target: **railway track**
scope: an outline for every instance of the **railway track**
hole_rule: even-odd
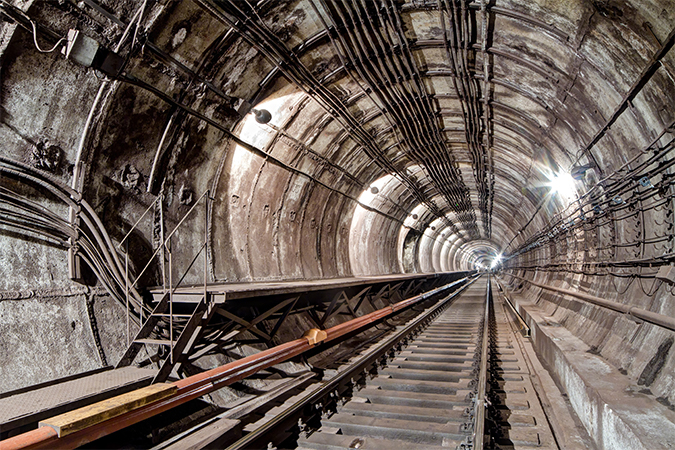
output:
[[[371,379],[366,380],[364,387],[356,392],[351,399],[340,408],[338,413],[325,420],[318,431],[300,439],[297,446],[303,449],[362,448],[423,448],[431,450],[470,444],[474,428],[471,424],[475,399],[476,377],[480,369],[479,356],[486,298],[485,281],[479,280],[458,297],[451,306],[442,313]]]
[[[509,449],[532,448],[558,448],[530,379],[529,364],[518,342],[520,338],[512,316],[501,301],[494,302],[488,286],[488,276],[483,276],[466,285],[463,289],[441,299],[436,305],[398,330],[384,341],[352,357],[337,369],[335,375],[323,382],[315,383],[269,411],[267,415],[244,429],[249,434],[228,448],[288,448],[326,450],[350,448],[373,449],[465,449],[486,448]]]

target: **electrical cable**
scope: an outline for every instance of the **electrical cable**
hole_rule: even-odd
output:
[[[29,19],[30,22],[32,26],[33,34],[33,41],[36,49],[41,53],[51,53],[57,49],[62,43],[63,41],[67,41],[67,39],[63,37],[57,41],[57,42],[51,49],[47,50],[45,50],[41,49],[37,41],[37,30],[35,22],[31,19]]]
[[[576,214],[584,214],[584,208],[596,200],[593,193],[595,189],[605,185],[603,194],[606,199],[595,204],[606,207],[609,203],[611,209],[619,210],[631,207],[638,201],[654,196],[661,190],[667,187],[662,185],[659,190],[651,189],[646,193],[640,193],[638,197],[633,199],[629,202],[624,202],[625,206],[617,208],[611,203],[619,193],[623,195],[627,190],[634,190],[635,183],[644,176],[651,177],[662,174],[662,182],[667,182],[668,188],[672,183],[668,179],[673,177],[673,175],[663,173],[675,164],[675,158],[663,162],[653,169],[647,170],[650,165],[655,164],[658,159],[666,155],[672,150],[675,139],[671,139],[669,142],[655,150],[651,156],[607,187],[607,181],[614,175],[625,168],[629,163],[633,162],[638,158],[634,158],[612,174],[594,185],[588,192],[580,197],[575,203],[580,206],[568,213],[566,217],[564,212],[556,214],[553,223],[546,229],[528,238],[512,255],[513,257],[546,234],[557,228]],[[670,127],[665,127],[658,137],[649,144],[641,154],[647,153],[667,131]],[[653,206],[659,206],[669,201],[674,196],[670,195],[667,199],[663,200],[661,204],[656,204]],[[590,196],[590,201],[582,205],[582,200]],[[576,224],[569,228],[565,223],[565,229],[576,228]],[[643,211],[639,210],[632,215]],[[607,215],[604,210],[602,215]]]
[[[651,290],[651,293],[649,293],[645,290],[643,285],[642,280],[639,276],[638,278],[638,282],[642,291],[646,296],[651,297],[656,293],[663,283],[663,281],[661,280],[655,279],[650,290]],[[655,286],[658,282],[658,286],[655,287]]]

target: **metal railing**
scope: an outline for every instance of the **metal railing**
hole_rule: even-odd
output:
[[[137,290],[138,281],[151,265],[156,256],[161,252],[162,282],[165,294],[167,290],[166,277],[169,276],[171,355],[173,359],[173,295],[198,258],[203,252],[204,266],[203,282],[204,288],[204,298],[207,299],[208,263],[208,228],[210,200],[209,189],[199,197],[168,236],[164,237],[163,216],[161,222],[160,233],[161,243],[133,282],[130,281],[129,238],[152,208],[159,205],[160,214],[163,214],[161,196],[154,201],[134,224],[118,245],[114,245],[103,224],[93,208],[83,199],[81,194],[51,174],[6,157],[0,155],[0,174],[40,190],[49,192],[55,196],[59,203],[69,208],[70,214],[68,220],[46,207],[7,187],[0,185],[0,225],[12,228],[24,234],[37,234],[69,250],[73,257],[82,258],[113,298],[124,302],[127,318],[127,343],[130,344],[131,310],[132,305],[139,309],[139,323],[142,328],[145,309],[150,314],[151,309],[146,306]],[[173,261],[171,253],[171,239],[203,200],[204,208],[204,240],[199,250],[177,284],[173,287]],[[125,246],[123,265],[116,252]],[[167,251],[169,256],[169,268],[165,265]]]
[[[204,300],[208,302],[208,261],[209,241],[208,237],[210,202],[210,191],[206,190],[193,204],[190,209],[186,212],[169,234],[165,236],[162,200],[162,194],[150,205],[118,244],[118,249],[124,244],[126,248],[125,261],[127,333],[127,345],[131,345],[130,334],[130,323],[131,317],[129,305],[130,299],[129,291],[138,287],[137,283],[150,267],[155,259],[159,256],[162,279],[163,294],[169,296],[169,341],[171,362],[174,363],[174,316],[173,311],[174,295],[200,256],[203,255],[203,292]],[[158,207],[160,216],[160,243],[146,263],[142,270],[135,277],[134,281],[130,282],[128,262],[128,251],[129,237],[138,227],[140,223],[153,207]],[[204,232],[203,241],[199,249],[193,256],[190,262],[177,283],[173,282],[174,267],[172,245],[172,239],[181,227],[197,208],[201,202],[204,206]],[[144,323],[143,308],[139,309],[139,321],[141,328]]]

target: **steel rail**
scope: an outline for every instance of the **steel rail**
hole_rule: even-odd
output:
[[[517,310],[511,299],[507,297],[506,293],[503,287],[499,281],[495,280],[495,282],[500,292],[500,296],[504,299],[504,303],[508,305],[510,310],[518,323],[519,323],[520,329],[519,331],[523,334],[524,337],[531,337],[531,329],[527,324],[525,320]]]
[[[473,448],[478,449],[483,449],[484,445],[485,421],[486,411],[487,405],[486,401],[487,385],[487,371],[489,355],[489,315],[492,295],[491,288],[491,276],[488,274],[486,294],[485,309],[482,337],[480,367],[478,382],[478,390],[475,403],[474,414]]]
[[[588,294],[570,290],[535,282],[523,277],[507,273],[510,276],[527,282],[537,287],[577,298],[586,302],[628,315],[630,315],[655,325],[675,331],[675,318],[621,303],[612,301]]]
[[[466,277],[459,280],[391,305],[358,318],[324,330],[326,338],[317,342],[310,342],[309,338],[300,338],[187,378],[172,383],[177,387],[177,392],[166,398],[143,406],[118,416],[60,438],[56,430],[46,425],[0,442],[0,450],[71,449],[78,447],[137,423],[245,378],[259,371],[285,361],[324,343],[332,341],[349,333],[363,329],[367,325],[377,322],[399,311],[428,299],[475,277]]]
[[[345,368],[341,370],[339,374],[323,383],[273,419],[245,436],[229,446],[226,450],[233,450],[253,448],[252,444],[259,440],[276,428],[280,426],[298,414],[307,405],[317,404],[320,400],[336,390],[343,381],[352,379],[366,367],[384,355],[407,336],[450,304],[453,299],[476,281],[480,277],[476,277],[443,299],[427,311],[422,313],[402,330],[387,338],[383,343],[379,344],[373,349],[369,349],[365,355]]]

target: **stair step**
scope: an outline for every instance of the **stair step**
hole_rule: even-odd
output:
[[[166,314],[156,313],[158,314],[153,313],[152,316],[163,317],[185,318],[189,318],[193,316],[190,314]]]
[[[172,345],[170,340],[154,339],[137,339],[133,341],[135,342],[134,343],[146,344],[161,345],[170,346]],[[178,341],[173,341],[173,345],[175,346],[177,342]]]
[[[204,295],[203,291],[198,293],[174,293],[172,301],[175,305],[175,303],[191,304],[198,303],[203,299]],[[162,297],[158,296],[154,298],[154,302],[158,302]]]

